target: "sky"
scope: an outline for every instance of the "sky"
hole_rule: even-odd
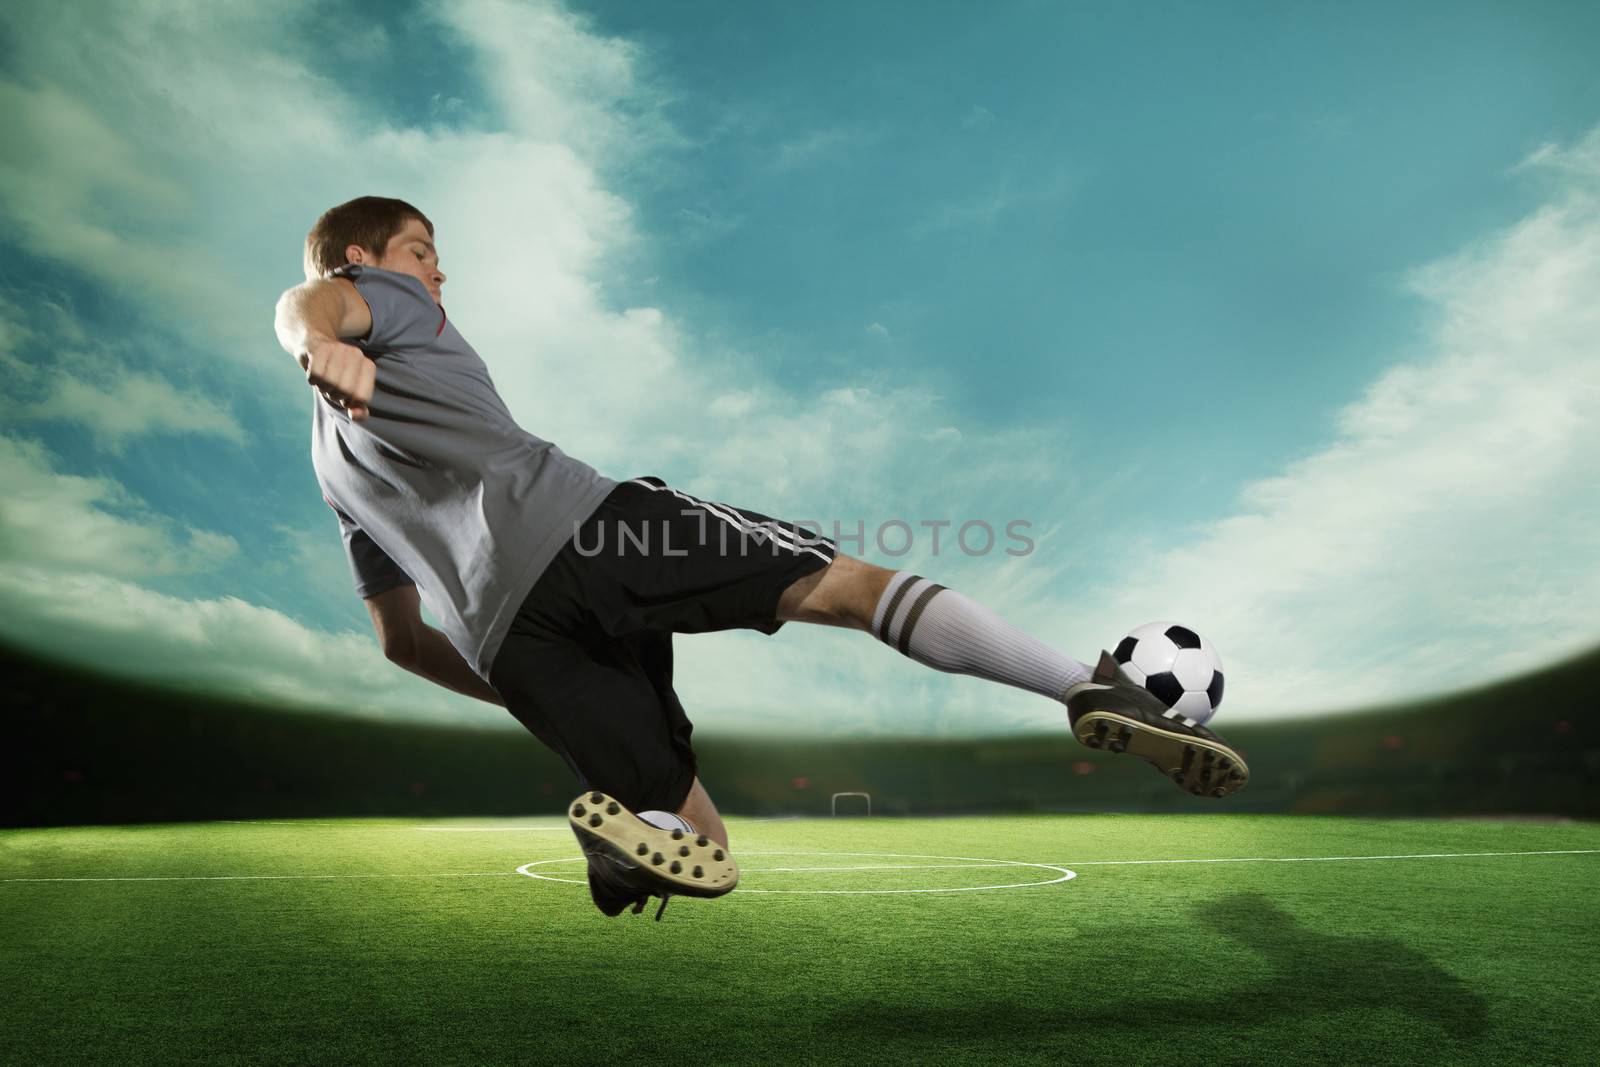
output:
[[[1229,687],[1215,725],[1347,710],[1479,685],[1595,647],[1600,636],[1600,92],[1600,7],[1590,4],[548,3],[22,3],[0,9],[0,611],[0,639],[96,669],[298,708],[514,729],[506,712],[406,674],[381,656],[309,461],[311,390],[271,332],[277,294],[300,281],[303,234],[325,208],[363,193],[404,197],[434,220],[451,318],[479,351],[519,424],[615,478],[654,474],[689,493],[842,533],[841,550],[960,589],[1066,653],[1088,661],[1138,624],[1170,618],[1203,632],[1221,652]],[[1060,706],[1021,691],[927,670],[860,633],[791,623],[774,637],[742,632],[677,638],[677,690],[702,730],[936,736],[1066,729]]]

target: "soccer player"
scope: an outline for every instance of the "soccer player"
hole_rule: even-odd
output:
[[[1022,632],[976,600],[915,574],[881,568],[838,552],[834,542],[755,512],[691,496],[651,476],[614,480],[516,425],[481,360],[445,313],[434,226],[417,208],[397,199],[361,196],[320,216],[305,241],[305,283],[285,292],[276,307],[276,334],[313,386],[312,456],[321,491],[337,518],[355,582],[387,659],[443,686],[502,706],[568,763],[585,791],[567,811],[588,860],[591,895],[603,914],[642,910],[649,896],[720,896],[739,879],[725,825],[697,775],[690,720],[672,687],[672,634],[746,628],[773,635],[789,620],[863,630],[926,666],[1019,687],[1065,704],[1073,734],[1086,745],[1139,756],[1189,792],[1223,797],[1248,781],[1244,759],[1211,730],[1170,710],[1125,675],[1105,652],[1094,670]],[[424,624],[424,603],[443,630]]]

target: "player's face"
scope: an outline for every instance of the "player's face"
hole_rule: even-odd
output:
[[[408,219],[403,229],[391,238],[383,254],[374,264],[377,268],[410,275],[421,280],[437,303],[442,303],[442,288],[447,276],[440,270],[436,247],[426,228],[418,219]]]

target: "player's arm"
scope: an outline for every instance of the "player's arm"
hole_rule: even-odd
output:
[[[365,419],[375,383],[375,364],[364,352],[343,340],[369,336],[373,326],[370,309],[353,282],[344,278],[310,280],[285,292],[276,305],[275,328],[280,343],[307,372],[308,383],[322,392],[333,403],[345,408],[353,420]]]
[[[504,707],[504,701],[462,658],[442,632],[426,625],[421,616],[419,595],[414,584],[407,583],[365,599],[380,644],[387,658],[408,670],[447,688]]]

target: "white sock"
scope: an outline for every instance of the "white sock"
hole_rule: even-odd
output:
[[[690,823],[677,814],[656,810],[637,812],[638,818],[658,828],[666,830],[682,829],[687,833],[695,833],[694,829]]]
[[[874,611],[873,632],[883,641],[913,659],[941,671],[969,675],[1021,688],[1059,701],[1068,687],[1090,679],[1090,667],[1041,643],[975,600],[905,570],[895,573]]]

